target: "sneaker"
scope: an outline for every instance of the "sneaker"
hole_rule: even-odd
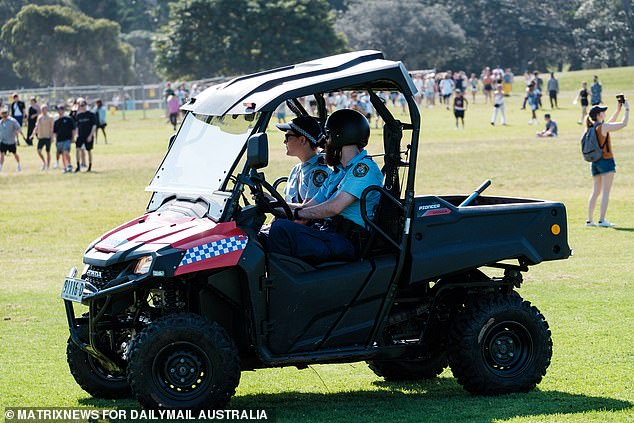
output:
[[[582,123],[582,121],[580,120],[577,122],[580,126]]]
[[[22,166],[19,164],[18,163],[16,170],[16,172],[21,172],[22,170]]]
[[[528,122],[529,125],[532,125],[533,123],[533,119],[530,119]]]
[[[53,166],[54,169],[57,169],[59,167],[59,163],[57,161]]]
[[[75,173],[80,172],[80,166],[77,166],[75,169],[74,173],[75,171]]]
[[[585,226],[588,227],[593,227],[597,226],[595,222],[591,221],[586,221]]]
[[[610,222],[606,220],[602,221],[599,221],[597,226],[602,227],[613,227],[617,226],[615,224]]]
[[[81,166],[82,169],[85,169],[86,168],[86,164],[84,163],[82,163]]]
[[[47,168],[45,164],[44,163],[41,167],[41,171],[45,171]]]
[[[495,124],[494,122],[490,122],[490,123],[493,127]]]

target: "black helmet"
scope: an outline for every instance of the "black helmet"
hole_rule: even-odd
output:
[[[348,145],[357,145],[361,148],[365,147],[368,143],[370,132],[370,128],[369,123],[365,117],[357,111],[349,109],[342,109],[334,112],[328,117],[325,123],[325,128],[327,133],[330,137],[332,146],[338,148]]]

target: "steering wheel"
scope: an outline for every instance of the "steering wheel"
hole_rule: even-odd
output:
[[[263,179],[258,181],[258,185],[263,189],[258,197],[262,199],[262,201],[258,201],[259,205],[263,206],[266,212],[270,213],[277,218],[293,220],[293,212],[288,204],[279,192],[269,183]],[[270,201],[263,194],[264,189],[273,197],[275,201]],[[283,208],[280,212],[279,207]]]

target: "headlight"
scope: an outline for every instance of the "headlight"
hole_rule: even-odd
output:
[[[145,256],[138,260],[138,261],[134,269],[134,273],[137,274],[143,274],[148,273],[151,267],[153,261],[153,257],[151,256]]]

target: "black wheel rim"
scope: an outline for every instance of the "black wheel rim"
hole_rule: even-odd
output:
[[[533,342],[529,330],[523,325],[517,322],[501,322],[489,328],[485,335],[482,344],[482,351],[483,357],[489,371],[501,377],[512,377],[523,371],[532,359],[533,351]]]
[[[188,342],[178,342],[163,347],[155,357],[152,370],[154,381],[168,397],[180,401],[186,401],[197,397],[208,390],[212,377],[212,368],[211,361],[207,353],[195,344]]]

